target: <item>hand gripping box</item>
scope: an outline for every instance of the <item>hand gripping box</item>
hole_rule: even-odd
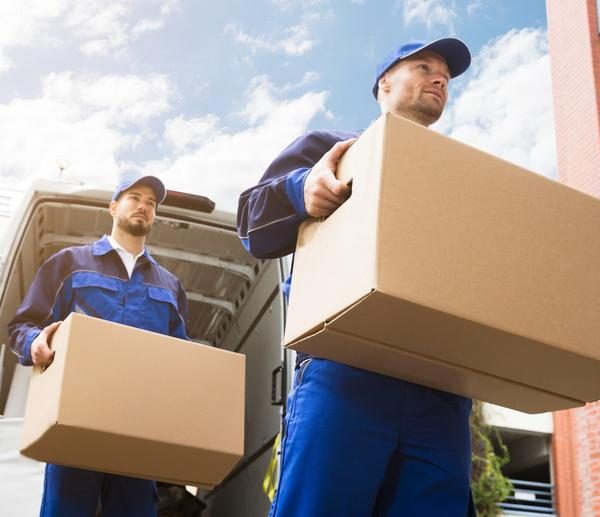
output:
[[[341,160],[337,171],[341,180],[353,179],[351,198],[327,219],[305,221],[299,232],[285,342],[288,347],[372,371],[531,413],[569,408],[600,399],[600,200],[589,196],[388,113],[367,129]]]
[[[211,487],[221,482],[242,456],[244,447],[245,359],[243,355],[73,313],[63,322],[52,339],[55,361],[45,370],[35,367],[31,381],[24,426],[21,452],[30,458],[75,467],[181,484]]]

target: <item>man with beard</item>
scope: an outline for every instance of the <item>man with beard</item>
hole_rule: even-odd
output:
[[[470,492],[470,443],[469,420],[471,401],[463,397],[298,352],[294,386],[288,401],[282,440],[280,481],[271,510],[271,516],[285,517],[324,516],[365,517],[370,515],[387,516],[431,516],[462,517],[474,513]],[[241,194],[238,212],[238,230],[244,246],[258,258],[280,257],[294,252],[299,225],[309,217],[327,217],[349,197],[350,187],[335,177],[337,162],[358,136],[358,132],[312,131],[293,142],[269,166],[258,184]],[[420,125],[429,126],[441,116],[447,100],[447,89],[450,79],[463,73],[470,65],[470,52],[464,43],[454,38],[444,38],[427,44],[415,42],[402,45],[385,58],[377,68],[372,92],[383,111],[404,117]],[[284,292],[289,293],[290,278],[284,283]]]
[[[188,340],[186,329],[187,299],[179,280],[156,262],[144,247],[146,236],[151,230],[157,206],[166,196],[165,187],[158,178],[146,176],[122,181],[115,192],[109,206],[113,222],[111,234],[89,245],[65,248],[49,258],[40,268],[26,296],[9,326],[11,347],[23,365],[48,365],[54,359],[50,344],[51,336],[70,313],[75,312]],[[156,484],[151,481],[56,465],[47,464],[41,512],[41,517],[94,517],[100,502],[103,516],[148,517],[156,515]]]

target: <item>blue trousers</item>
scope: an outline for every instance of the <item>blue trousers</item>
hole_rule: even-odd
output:
[[[157,513],[155,490],[155,483],[151,481],[62,466],[53,464],[47,464],[44,483],[44,491],[40,515],[42,517],[95,517],[99,501],[102,502],[102,517],[155,517]]]
[[[289,396],[282,443],[280,483],[270,512],[270,517],[367,517],[371,516],[408,517],[464,517],[475,515],[471,500],[470,483],[471,452],[469,418],[471,407],[470,399],[322,359],[311,358],[304,361],[296,371],[293,391]]]

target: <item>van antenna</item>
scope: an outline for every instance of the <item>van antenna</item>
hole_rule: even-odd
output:
[[[56,163],[59,169],[59,178],[62,179],[63,173],[64,170],[69,167],[70,163],[67,159],[60,158],[56,160]]]

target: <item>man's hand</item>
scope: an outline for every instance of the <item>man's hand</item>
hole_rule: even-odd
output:
[[[317,217],[324,217],[329,215],[339,207],[348,197],[350,193],[350,188],[344,183],[335,178],[335,174],[338,162],[342,156],[355,141],[357,139],[349,139],[335,144],[315,165],[306,178],[304,186],[304,198],[306,211],[310,216]]]
[[[50,350],[49,342],[50,338],[60,325],[61,321],[55,322],[44,328],[41,332],[33,341],[31,347],[31,357],[34,365],[39,366],[45,366],[52,363],[54,356],[54,351]]]

